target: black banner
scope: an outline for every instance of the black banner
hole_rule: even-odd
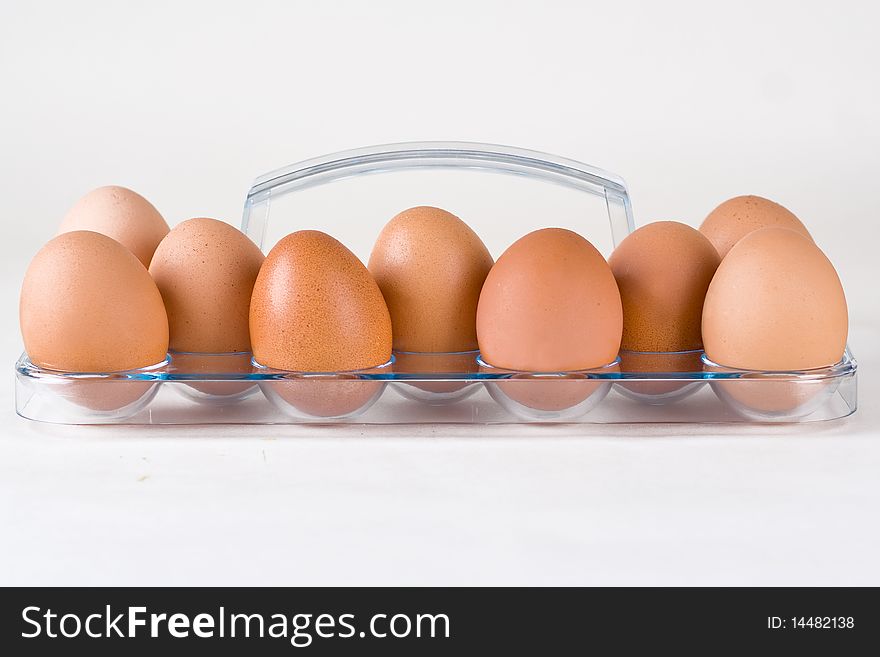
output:
[[[872,589],[557,589],[535,588],[484,589],[290,588],[260,589],[4,589],[0,614],[0,646],[6,655],[61,654],[66,650],[87,650],[89,655],[191,654],[279,655],[290,654],[329,655],[358,654],[410,655],[489,654],[584,654],[601,648],[601,654],[635,654],[652,645],[657,653],[709,655],[734,650],[797,650],[803,653],[848,654],[848,650],[876,650],[878,621],[877,591]]]

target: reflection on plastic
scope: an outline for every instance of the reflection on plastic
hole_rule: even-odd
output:
[[[251,360],[251,354],[247,352],[218,354],[207,354],[172,352],[170,356],[174,371],[183,374],[199,375],[209,380],[213,376],[235,375],[251,373],[254,369]],[[256,392],[257,385],[250,381],[238,381],[206,380],[200,381],[186,382],[185,386],[175,386],[175,389],[188,398],[198,402],[214,404],[227,404],[236,402],[246,398]]]
[[[263,381],[258,385],[269,401],[285,415],[301,420],[347,420],[362,414],[380,398],[387,384],[383,379],[367,378],[371,376],[391,373],[391,361],[378,367],[355,371],[334,373],[284,372],[265,367],[253,361],[256,371],[267,374],[279,373],[279,378]]]
[[[393,372],[404,374],[441,375],[450,373],[473,374],[480,370],[477,361],[478,351],[434,353],[394,352]],[[408,383],[404,386],[396,386],[395,388],[403,397],[432,405],[445,405],[464,399],[474,393],[479,387],[472,382],[452,380],[444,381],[423,381]]]
[[[712,388],[721,399],[737,412],[748,419],[759,421],[791,421],[803,418],[818,410],[836,390],[840,381],[834,380],[798,381],[780,381],[758,380],[747,382],[742,380],[736,381],[712,381]]]
[[[272,403],[260,395],[248,401],[209,406],[183,399],[175,389],[187,387],[194,375],[181,373],[172,363],[130,372],[98,374],[58,372],[37,368],[24,357],[17,364],[15,392],[17,413],[33,420],[71,424],[107,424],[133,422],[140,424],[348,422],[371,424],[396,424],[414,422],[464,422],[478,425],[516,422],[567,423],[792,421],[811,422],[844,417],[857,410],[856,365],[849,352],[840,363],[830,368],[798,372],[754,372],[707,367],[703,371],[671,373],[620,372],[618,368],[562,373],[526,373],[486,367],[475,373],[393,372],[390,365],[370,371],[316,374],[279,371],[258,367],[244,374],[202,374],[196,383],[242,384],[259,381]],[[602,400],[610,386],[623,391],[623,383],[662,384],[673,377],[695,384],[711,383],[720,400],[712,400],[710,390],[702,390],[684,403],[664,405],[626,401],[622,395]],[[444,407],[408,401],[415,384],[470,384],[461,390],[478,392],[464,400]],[[378,397],[388,385],[408,392]],[[272,410],[274,403],[284,414]]]
[[[83,377],[60,381],[51,386],[51,390],[66,402],[85,410],[87,414],[102,419],[115,419],[120,420],[130,417],[145,408],[155,395],[159,385],[153,381],[117,381],[109,382],[103,378]]]
[[[593,370],[574,372],[544,373],[513,372],[506,378],[487,382],[487,387],[493,399],[509,412],[520,418],[533,421],[569,421],[577,419],[592,410],[604,399],[611,387],[611,381],[592,378],[590,372],[606,374],[619,371],[618,362]],[[480,372],[499,374],[506,371],[488,365],[480,361]]]
[[[739,378],[713,380],[711,386],[717,396],[740,415],[751,420],[767,422],[778,422],[795,421],[806,417],[821,408],[837,390],[841,379],[836,377],[828,378],[822,375],[822,370],[814,370],[813,378],[809,378],[808,372],[797,373],[789,372],[753,372],[743,371]],[[704,367],[707,372],[734,373],[741,371],[715,364],[703,357]]]
[[[620,359],[620,372],[625,373],[655,373],[700,372],[703,367],[701,350],[677,352],[639,352],[622,350],[619,355]],[[623,380],[616,389],[625,396],[651,405],[663,405],[680,400],[696,392],[703,383],[699,381],[663,380],[649,381],[631,381]]]
[[[261,382],[260,387],[264,394],[281,412],[298,419],[322,419],[326,420],[349,419],[361,414],[376,402],[383,392],[385,385],[385,381],[364,379],[352,374],[303,374],[280,380]]]

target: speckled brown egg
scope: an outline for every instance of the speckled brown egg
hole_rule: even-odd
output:
[[[759,196],[748,195],[731,198],[719,205],[706,217],[699,229],[712,243],[722,258],[728,253],[735,243],[753,231],[765,227],[774,226],[790,229],[811,239],[809,232],[799,219],[791,212],[780,204]]]
[[[378,366],[390,361],[392,346],[391,320],[381,291],[369,272],[353,253],[335,239],[319,231],[305,230],[290,234],[278,242],[265,259],[254,286],[250,309],[250,332],[254,358],[262,365],[277,369],[307,372],[328,372],[358,370]]]
[[[249,310],[252,291],[264,257],[259,248],[239,230],[224,222],[208,218],[194,218],[178,224],[160,243],[151,261],[150,272],[162,295],[168,315],[171,349],[183,352],[218,353],[250,351]]]
[[[477,349],[476,308],[483,283],[493,263],[490,253],[475,232],[458,217],[440,208],[421,206],[403,211],[390,220],[379,235],[372,252],[368,267],[382,291],[391,315],[395,350],[411,352],[457,352]]]
[[[149,274],[137,258],[118,242],[104,235],[88,231],[74,231],[57,236],[45,245],[31,262],[24,279],[20,300],[20,323],[26,351],[32,362],[41,367],[71,372],[109,372],[141,368],[157,364],[165,359],[168,346],[168,322],[161,295]]]
[[[149,267],[154,252],[160,242],[169,232],[168,224],[154,206],[142,196],[131,190],[120,186],[105,186],[93,190],[78,200],[63,219],[58,234],[78,230],[86,230],[101,233],[115,239],[135,254],[145,267]]]
[[[638,229],[623,240],[610,257],[609,262],[620,292],[623,310],[623,333],[621,349],[648,352],[673,352],[698,349],[702,346],[701,321],[703,303],[707,289],[720,262],[720,257],[709,240],[698,231],[684,224],[671,221],[663,221],[649,224]]]
[[[844,354],[848,327],[847,305],[843,289],[834,267],[822,251],[808,238],[794,231],[777,227],[768,227],[751,233],[736,244],[722,261],[707,291],[703,312],[702,329],[705,351],[708,358],[716,364],[740,369],[781,371],[819,368],[837,363]]]
[[[494,367],[539,372],[560,372],[595,368],[616,361],[622,333],[622,309],[620,295],[612,272],[601,253],[580,235],[566,229],[548,228],[530,233],[517,241],[506,250],[492,268],[483,286],[477,312],[477,335],[483,360]]]

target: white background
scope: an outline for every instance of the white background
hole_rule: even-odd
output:
[[[446,3],[151,2],[4,3],[0,32],[0,173],[2,197],[0,350],[8,366],[0,396],[0,584],[879,584],[880,426],[877,182],[880,169],[878,5],[866,2]],[[840,271],[851,307],[850,343],[860,363],[860,411],[848,420],[803,427],[633,426],[562,428],[408,426],[395,428],[62,428],[28,422],[13,414],[12,365],[21,349],[16,316],[18,290],[26,265],[76,198],[98,184],[124,184],[148,196],[171,223],[202,214],[237,223],[245,192],[255,175],[302,159],[354,146],[418,139],[475,140],[534,148],[595,164],[623,175],[631,187],[637,224],[672,218],[696,225],[717,202],[740,193],[764,194],[782,202],[800,216]]]

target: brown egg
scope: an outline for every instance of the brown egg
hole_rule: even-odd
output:
[[[848,328],[846,300],[840,281],[833,266],[821,250],[807,238],[791,230],[773,227],[753,232],[736,244],[722,262],[708,289],[703,312],[702,327],[705,351],[708,358],[718,364],[741,369],[786,371],[824,367],[837,363],[844,353]]]
[[[25,276],[20,299],[20,323],[26,350],[32,362],[41,367],[71,372],[112,372],[146,367],[164,361],[168,347],[168,322],[160,293],[148,272],[132,253],[107,236],[87,231],[75,231],[55,237],[42,248],[32,261]]]
[[[703,314],[703,336],[707,358],[724,369],[779,371],[808,370],[836,364],[844,354],[848,330],[847,307],[843,290],[835,269],[820,249],[804,236],[788,229],[770,227],[753,232],[736,244],[721,263],[707,293]],[[751,416],[787,418],[811,412],[815,395],[828,388],[828,381],[808,382],[771,378],[763,380],[721,380],[713,382],[713,389],[742,413]]]
[[[167,311],[170,331],[170,346],[174,351],[209,353],[241,352],[250,350],[249,311],[252,290],[264,258],[259,248],[239,230],[229,224],[209,218],[196,218],[179,223],[160,243],[151,261],[150,272],[161,293]]]
[[[334,238],[317,231],[307,230],[293,233],[279,241],[266,258],[255,283],[250,309],[250,332],[254,358],[261,364],[275,369],[308,372],[337,372],[364,369],[381,365],[390,360],[392,344],[391,320],[381,292],[370,274],[354,254]]]
[[[130,251],[108,237],[94,232],[78,231],[60,235],[45,245],[33,259],[26,273],[20,296],[20,323],[26,351],[34,364],[50,370],[93,373],[124,371],[148,367],[164,361],[168,347],[168,324],[160,294],[145,268]],[[75,404],[103,413],[123,409],[148,398],[155,389],[152,381],[102,380],[85,377],[65,381],[53,386],[54,391]]]
[[[63,219],[58,234],[79,230],[86,230],[101,233],[115,239],[135,254],[145,267],[149,267],[152,256],[158,245],[169,231],[168,225],[153,205],[143,197],[131,190],[121,186],[106,186],[95,189],[78,200]]]
[[[460,352],[477,349],[475,320],[477,303],[482,285],[493,263],[492,257],[479,237],[461,219],[442,209],[424,206],[411,208],[398,214],[386,224],[375,243],[368,267],[384,295],[392,320],[394,349],[409,352]]]
[[[765,227],[774,226],[791,229],[809,238],[810,234],[798,218],[786,208],[768,199],[758,196],[748,195],[729,199],[718,206],[706,217],[699,229],[715,247],[722,259],[738,241],[753,231]]]
[[[615,361],[622,336],[622,305],[615,278],[604,258],[587,240],[573,232],[556,227],[534,231],[518,240],[505,251],[492,268],[483,286],[477,312],[477,334],[483,361],[495,367],[536,372],[561,372],[596,368]]]
[[[684,224],[671,221],[663,221],[649,224],[637,230],[624,239],[610,257],[609,264],[617,282],[623,307],[623,332],[621,348],[626,350],[652,352],[675,352],[698,349],[702,346],[701,331],[702,307],[706,292],[720,261],[718,254],[708,239],[696,230]]]

